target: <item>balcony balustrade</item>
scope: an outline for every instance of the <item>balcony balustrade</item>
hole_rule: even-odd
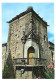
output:
[[[13,60],[14,65],[22,66],[23,64],[23,66],[27,65],[25,66],[30,65],[28,66],[32,65],[37,66],[42,66],[43,64],[43,67],[46,62],[46,59],[36,58],[17,58]]]

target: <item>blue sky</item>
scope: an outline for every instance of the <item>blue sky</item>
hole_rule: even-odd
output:
[[[48,40],[54,43],[54,3],[2,3],[2,43],[6,43],[8,38],[9,24],[7,23],[6,22],[10,20],[16,16],[17,15],[21,13],[26,10],[29,6],[32,6],[36,13],[38,13],[40,16],[41,17],[49,24],[47,25],[51,25],[47,28],[48,32],[47,30],[48,38]]]

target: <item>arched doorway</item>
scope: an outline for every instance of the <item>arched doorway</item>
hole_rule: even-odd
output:
[[[34,56],[35,51],[33,47],[29,47],[28,50],[28,64],[34,64],[34,58],[33,60]]]

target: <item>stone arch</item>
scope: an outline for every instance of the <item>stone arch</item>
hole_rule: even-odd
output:
[[[32,46],[28,48],[27,52],[28,64],[34,64],[34,59],[35,51],[34,46],[33,48]]]
[[[35,50],[33,46],[30,46],[27,51],[27,56],[29,59],[29,54],[30,52],[35,54]],[[34,56],[33,55],[33,57],[34,57]]]
[[[24,58],[27,58],[28,49],[32,46],[34,48],[35,52],[33,53],[35,53],[34,57],[37,58],[39,58],[39,45],[33,41],[31,40],[27,41],[26,41],[24,49]]]

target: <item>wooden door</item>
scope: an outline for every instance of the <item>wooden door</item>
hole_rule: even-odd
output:
[[[32,47],[30,47],[28,51],[28,58],[30,58],[28,62],[30,64],[34,64],[34,58],[33,60],[34,56],[34,48]]]

